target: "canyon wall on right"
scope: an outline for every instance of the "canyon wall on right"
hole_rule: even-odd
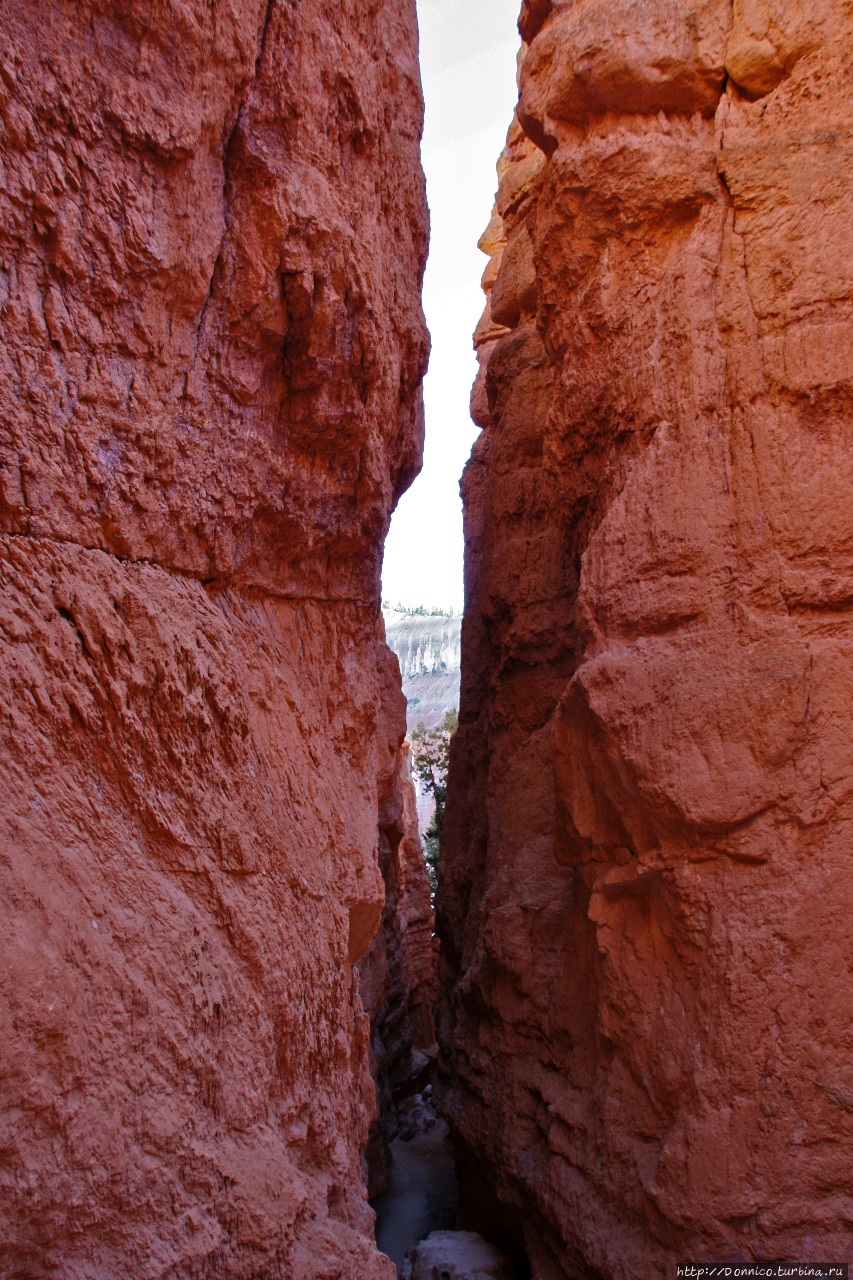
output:
[[[853,599],[853,5],[840,0],[526,0],[521,17],[520,102],[501,161],[497,209],[485,236],[487,309],[476,336],[481,367],[472,407],[482,430],[464,477],[467,559],[460,728],[452,754],[438,910],[442,951],[439,1017],[448,1118],[460,1152],[470,1214],[487,1213],[526,1248],[536,1280],[642,1280],[673,1275],[676,1261],[846,1260],[853,1256]]]

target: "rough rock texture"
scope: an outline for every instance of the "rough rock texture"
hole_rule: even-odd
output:
[[[351,966],[367,949],[385,898],[377,850],[399,839],[404,704],[378,610],[378,562],[391,505],[419,464],[425,337],[417,294],[425,247],[425,204],[417,151],[421,117],[414,0],[158,0],[142,6],[103,0],[9,0],[0,18],[0,304],[4,323],[0,366],[0,732],[4,790],[0,807],[0,1033],[4,1047],[0,1141],[0,1271],[7,1277],[389,1277],[394,1271],[373,1246],[361,1159],[375,1098],[368,1068],[369,1028]]]
[[[380,830],[379,859],[386,895],[380,924],[366,955],[359,963],[360,991],[371,1029],[371,1071],[376,1082],[378,1108],[367,1153],[369,1194],[372,1199],[387,1188],[388,1147],[398,1130],[395,1102],[424,1082],[427,1074],[433,1074],[437,1051],[433,1011],[437,996],[436,945],[430,887],[418,825],[415,790],[410,777],[408,742],[401,747],[400,783],[393,795],[393,810],[384,815]]]
[[[679,1258],[847,1260],[853,1253],[853,1085],[849,995],[853,954],[853,889],[848,867],[853,831],[853,452],[853,257],[850,250],[853,11],[842,1],[681,0],[526,0],[518,117],[502,160],[496,213],[485,239],[490,308],[477,334],[483,370],[472,403],[483,430],[466,473],[467,581],[461,722],[452,757],[439,911],[449,1120],[458,1140],[511,1224],[514,1205],[537,1278],[602,1276],[612,1280],[669,1274]]]

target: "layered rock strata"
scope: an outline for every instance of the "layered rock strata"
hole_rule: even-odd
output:
[[[448,711],[458,709],[461,672],[461,617],[407,615],[384,610],[387,642],[396,655],[400,664],[403,691],[407,699],[407,727],[410,734],[420,724],[430,730],[441,723]]]
[[[369,1029],[353,970],[377,927],[385,895],[377,851],[400,840],[403,699],[379,615],[378,564],[391,507],[419,466],[422,430],[419,388],[427,348],[417,292],[425,254],[425,200],[417,153],[421,118],[414,1],[171,0],[148,4],[14,0],[3,8],[0,59],[0,295],[4,339],[0,353],[0,728],[4,786],[0,809],[1,1024],[4,1049],[0,1150],[0,1269],[5,1276],[391,1277],[394,1268],[376,1252],[361,1160],[375,1097],[368,1069]]]
[[[486,237],[488,309],[477,335],[482,369],[472,405],[483,430],[465,474],[467,585],[460,726],[452,757],[438,913],[443,962],[441,1026],[450,1122],[467,1161],[525,1245],[538,1280],[672,1275],[676,1260],[847,1259],[851,1254],[853,1099],[849,1044],[853,890],[847,868],[853,836],[853,453],[853,294],[851,140],[853,18],[840,2],[525,0],[519,108],[502,161],[496,213]]]

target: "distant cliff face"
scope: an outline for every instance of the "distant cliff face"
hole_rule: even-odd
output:
[[[410,733],[420,722],[429,728],[439,723],[447,711],[458,707],[461,672],[461,617],[405,615],[385,610],[386,641],[399,660],[403,683],[403,691],[407,699],[407,722]]]
[[[853,251],[853,18],[849,4],[712,0],[524,0],[520,106],[501,165],[496,215],[487,233],[489,309],[477,334],[482,368],[473,408],[483,428],[465,475],[467,593],[461,723],[453,755],[438,906],[443,958],[442,1020],[449,1116],[462,1147],[500,1200],[499,1223],[517,1226],[540,1280],[673,1275],[676,1261],[850,1258],[850,959],[853,954],[853,883],[847,869],[853,835]]]
[[[406,724],[396,665],[383,641],[377,592],[382,539],[394,501],[419,466],[426,339],[418,296],[426,242],[426,209],[418,153],[421,113],[414,0],[231,0],[227,3],[8,0],[0,16],[0,307],[4,321],[0,368],[0,924],[0,1033],[3,1039],[0,1270],[4,1275],[273,1278],[393,1277],[374,1245],[361,1159],[375,1102],[368,1064],[370,1032],[353,967],[369,946],[386,897],[378,855],[394,855],[405,830],[400,748]]]

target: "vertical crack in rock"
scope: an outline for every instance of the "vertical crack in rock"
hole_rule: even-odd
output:
[[[259,35],[253,73],[241,97],[235,113],[233,125],[228,132],[222,147],[222,191],[223,221],[222,240],[211,271],[209,287],[203,302],[197,328],[197,337],[194,356],[194,364],[198,357],[207,310],[212,297],[222,262],[225,240],[230,231],[230,210],[229,187],[232,182],[231,169],[233,148],[250,95],[259,78],[259,72],[264,56],[271,18],[276,0],[267,0]]]
[[[371,1068],[377,1083],[377,1111],[367,1152],[369,1193],[372,1200],[383,1192],[388,1184],[389,1144],[398,1133],[397,1104],[432,1082],[437,1051],[433,1012],[436,996],[436,974],[433,910],[418,824],[415,790],[408,773],[407,745],[403,750],[398,785],[380,810],[379,860],[386,891],[381,925],[359,967],[360,990],[371,1024]]]
[[[0,730],[4,785],[0,808],[1,1032],[6,1050],[0,1140],[0,1272],[129,1275],[141,1280],[196,1276],[389,1279],[394,1267],[375,1248],[363,1157],[376,1107],[369,1027],[356,973],[382,915],[385,892],[379,858],[405,842],[402,698],[398,668],[384,641],[378,590],[382,540],[394,502],[418,469],[423,430],[420,388],[428,345],[418,296],[425,255],[426,210],[418,147],[422,117],[414,1],[327,4],[192,3],[140,6],[9,2],[0,21],[0,294],[4,331],[0,371]],[[341,77],[357,87],[358,128],[339,111]],[[416,1036],[418,996],[409,992],[408,1026]]]
[[[519,108],[501,160],[496,212],[485,234],[487,307],[475,337],[481,366],[471,408],[482,430],[463,478],[467,551],[461,711],[451,767],[439,896],[441,1070],[473,1226],[526,1248],[537,1278],[634,1280],[690,1259],[825,1261],[850,1257],[847,1008],[852,901],[843,864],[853,831],[850,730],[853,707],[853,525],[850,506],[853,345],[851,15],[844,3],[542,3],[524,0]]]

